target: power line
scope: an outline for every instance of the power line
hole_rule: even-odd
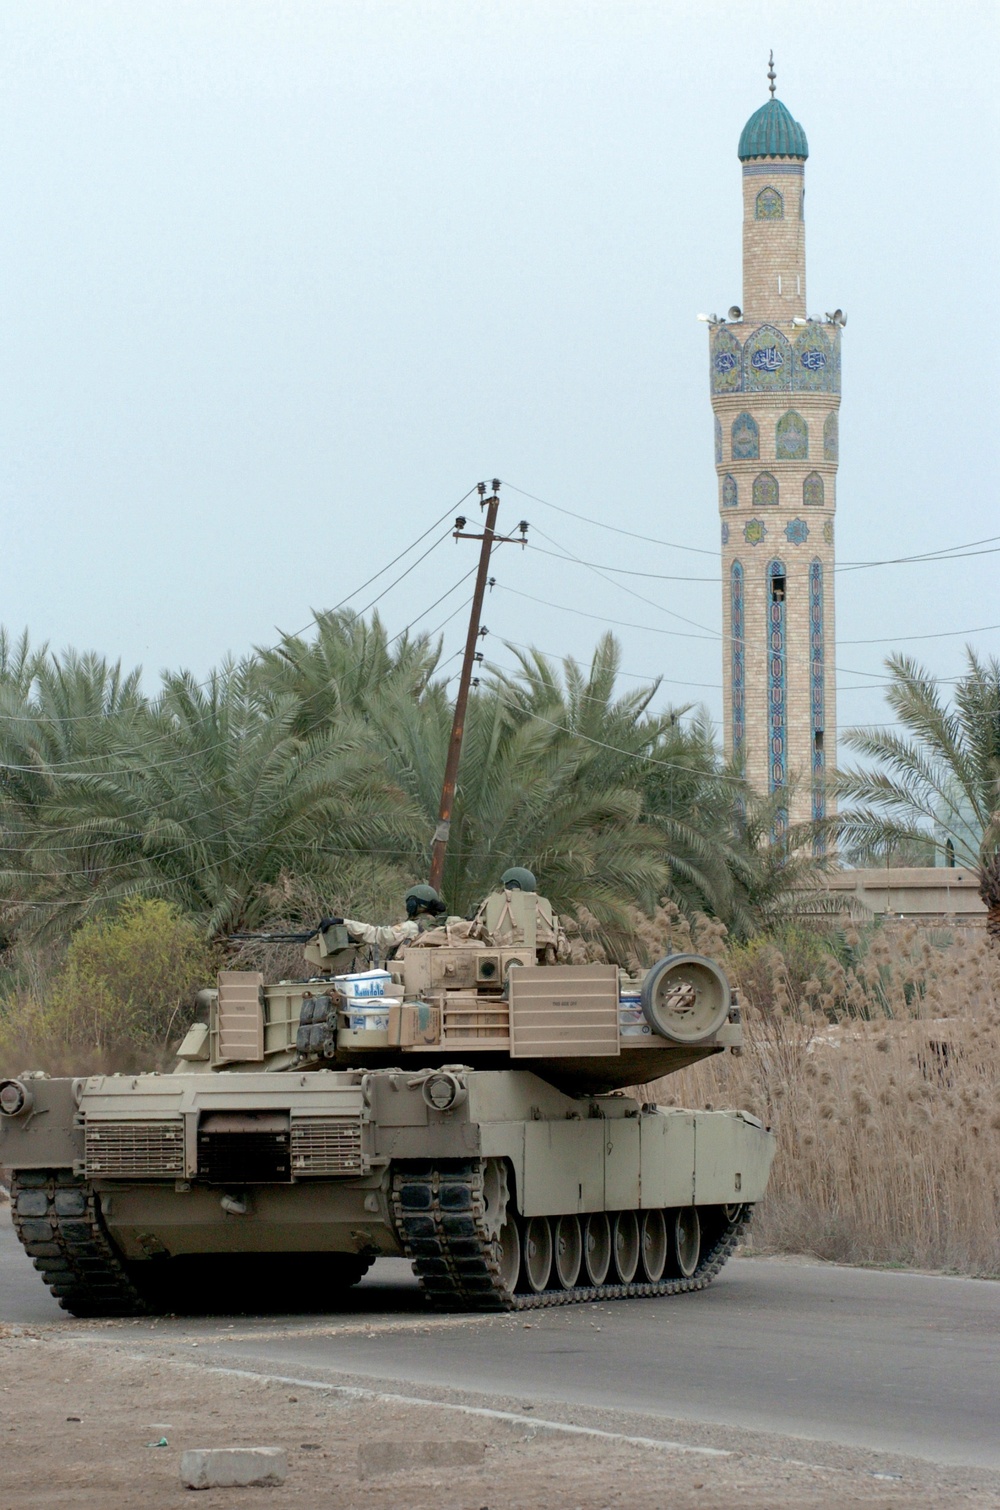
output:
[[[517,589],[505,587],[501,590],[513,593],[544,606],[590,618],[598,622],[618,627],[637,629],[646,633],[669,634],[681,636],[682,632],[638,624],[584,611],[568,605],[560,605],[548,599],[540,599]],[[954,637],[989,632],[1000,628],[1000,624],[967,629],[905,636],[894,636],[890,635],[868,639],[838,640],[840,645],[893,644],[915,640]],[[646,576],[668,581],[718,581],[722,579],[707,579],[688,576],[678,577],[659,574],[629,571],[630,575]],[[528,548],[557,559],[565,559],[596,570],[595,565],[568,554],[558,554],[530,544]],[[682,637],[695,638],[725,638],[717,631],[710,631],[705,635],[699,636],[687,635]],[[672,612],[635,593],[629,594],[666,612]],[[630,591],[627,587],[616,582],[609,582],[618,591]],[[861,675],[873,675],[882,673],[856,672]],[[624,569],[609,567],[610,571],[619,571]],[[551,538],[538,529],[545,539]],[[696,623],[683,618],[683,622]],[[697,626],[707,630],[709,626]],[[849,671],[853,668],[842,668]]]
[[[648,626],[620,620],[589,612],[567,605],[555,603],[548,599],[541,599],[517,589],[498,583],[496,589],[541,605],[594,620],[602,624],[625,628],[637,629],[647,633],[690,639],[714,642],[720,637],[716,634],[696,634],[655,626]]]
[[[654,601],[647,598],[623,584],[615,582],[606,576],[603,570],[593,563],[582,561],[558,541],[549,536],[539,528],[537,532],[552,545],[564,552],[564,558],[589,569],[619,591],[623,591],[673,618],[690,626],[703,631],[708,635],[719,636],[719,632],[675,612]]]
[[[512,491],[563,514],[602,529],[646,543],[679,550],[713,556],[718,559],[720,551],[689,546],[628,530],[566,508],[524,490],[505,480],[504,485]],[[971,555],[995,553],[975,551],[974,547],[991,544],[1000,540],[1000,534],[950,547],[944,547],[928,552],[902,557],[879,560],[841,563],[834,569],[838,571],[857,570],[889,565],[936,560],[963,559],[962,551]],[[684,578],[683,580],[713,581],[717,579],[704,579]],[[608,567],[616,571],[625,569]]]
[[[565,515],[621,535],[644,542],[687,552],[712,556],[718,558],[720,552],[708,549],[689,546],[644,535],[617,527],[576,512],[541,498],[505,481],[504,486],[521,495]]]
[[[947,547],[934,551],[895,558],[888,558],[881,560],[843,563],[835,569],[839,571],[851,571],[889,565],[964,559],[969,556],[998,553],[1000,547],[995,547],[990,550],[976,550],[971,547],[988,544],[1000,539],[1000,535],[952,547]]]
[[[336,612],[347,604],[350,600],[383,575],[414,549],[453,512],[454,508],[460,507],[471,495],[475,491],[475,487],[468,490],[457,503],[448,509],[407,547],[382,568],[330,609],[324,610],[324,614],[330,614]],[[317,623],[317,619],[314,615],[307,625],[290,636],[282,634],[283,639],[294,638],[301,634],[306,633],[311,627]],[[366,608],[358,611],[359,614],[368,611]],[[442,539],[447,538],[449,530]],[[384,591],[389,591],[394,584]],[[401,576],[396,582],[403,580]],[[408,571],[402,575],[408,575]],[[379,596],[385,596],[384,592]],[[370,603],[368,607],[374,606]]]
[[[91,848],[94,842],[92,839],[79,844],[59,846],[45,845],[45,853],[53,854],[58,853],[67,854]],[[168,765],[173,765],[192,761],[192,752],[188,750],[171,757],[157,761],[157,771]],[[100,840],[99,842],[109,844],[119,844],[142,837],[144,830],[136,830]],[[0,839],[3,835],[36,834],[40,831],[36,827],[17,827],[0,823]],[[172,794],[159,802],[147,805],[143,808],[147,816],[161,812],[177,800],[176,794]],[[110,770],[85,772],[78,773],[86,775],[115,777],[115,775],[130,774],[129,768],[121,767],[116,771],[113,766]],[[54,765],[23,767],[8,766],[8,770],[21,770],[38,775],[43,775],[48,771],[55,769]],[[226,739],[221,739],[199,750],[197,754],[203,755],[224,747],[230,742]],[[418,619],[431,610],[461,584],[469,574],[467,572],[449,591],[425,609]],[[201,810],[201,816],[212,815],[230,806],[229,800]],[[176,726],[172,726],[157,737],[163,739],[173,739],[179,737],[183,731]],[[327,689],[321,687],[304,699],[299,706],[299,712]],[[61,832],[73,832],[77,825],[65,825],[45,831],[53,837]],[[113,749],[89,758],[106,760],[115,758],[118,752]],[[428,638],[432,637],[460,611],[463,605],[459,605]],[[207,842],[220,836],[226,830],[219,830],[207,836],[203,836],[196,842]],[[158,741],[155,739],[142,746],[132,748],[128,753],[134,753],[139,749],[151,747]],[[33,870],[20,873],[27,875],[37,875]],[[399,639],[412,625],[394,638]],[[208,720],[199,718],[197,725]],[[315,723],[305,732],[312,732]],[[0,845],[0,853],[4,846]],[[178,847],[184,849],[187,845]]]
[[[450,588],[426,608],[388,643],[392,644],[409,632],[420,619],[424,617],[443,602],[477,571],[477,567],[475,566],[457,579]],[[438,631],[430,631],[431,638]],[[455,616],[450,614],[449,618]]]
[[[693,582],[713,584],[721,583],[721,577],[698,577],[687,574],[666,574],[619,567],[604,563],[604,569],[622,575],[674,582]],[[528,549],[547,556],[555,556],[561,560],[557,553],[529,543]],[[576,564],[594,568],[598,564],[573,557]],[[536,526],[537,533],[544,533]]]
[[[99,752],[92,755],[79,757],[70,761],[45,761],[43,766],[37,763],[29,764],[20,764],[9,762],[0,762],[0,770],[39,775],[56,771],[62,772],[75,770],[84,775],[93,770],[93,763],[106,760],[111,753],[118,760],[129,756],[138,755],[172,737],[177,731],[173,724],[155,735],[150,739],[120,750]],[[451,532],[450,528],[435,541],[415,562],[363,608],[355,613],[355,617],[359,618],[373,607],[430,555],[448,538]],[[36,728],[45,726],[47,722],[52,722],[57,727],[62,723],[62,719],[56,718],[49,720],[43,715],[34,716],[30,715],[14,716],[20,721],[27,721],[33,724]],[[190,753],[186,752],[175,757],[166,757],[158,763],[164,765],[190,759]],[[191,690],[203,690],[211,686],[213,682],[213,677],[209,677],[205,681],[193,684]],[[351,597],[356,595],[357,589],[333,608],[322,612],[327,615],[338,611]],[[194,720],[188,727],[196,727],[211,721],[213,715],[209,714]],[[223,739],[208,747],[200,753],[207,753],[212,749],[222,748],[228,741]],[[91,719],[103,718],[108,715],[95,714],[82,716]],[[135,709],[136,713],[141,716],[147,713],[146,709]],[[429,607],[428,612],[444,598],[439,598]],[[320,688],[311,697],[319,696],[324,689]],[[307,628],[318,622],[315,615]],[[6,715],[0,714],[0,724],[2,724]],[[396,638],[401,638],[408,630],[404,630]],[[153,716],[155,710],[149,709],[149,716]],[[273,651],[281,646],[267,647]],[[426,538],[427,530],[419,539]],[[412,545],[402,555],[407,554]],[[384,575],[384,570],[376,575]],[[305,704],[312,699],[307,697]],[[297,636],[287,636],[285,638],[294,638]],[[461,585],[459,581],[455,586]],[[455,590],[454,586],[449,592]],[[396,557],[397,561],[402,558]],[[444,597],[450,595],[446,593]]]
[[[934,639],[948,637],[957,637],[994,631],[1000,629],[1000,623],[987,626],[951,631],[934,632],[910,635],[886,636],[870,639],[838,639],[837,644],[842,645],[857,645],[902,643],[915,640]]]
[[[597,747],[662,768],[721,781],[745,789],[746,784],[743,778],[725,775],[721,772],[689,767],[676,762],[663,761],[641,752],[631,751],[585,734],[580,731],[558,723],[533,710],[526,710],[511,703],[498,694],[500,702],[513,711],[524,713],[546,725]]]
[[[631,679],[650,683],[682,686],[712,690],[722,690],[722,684],[713,684],[683,681],[660,674],[645,675],[618,669],[616,674]],[[529,652],[534,652],[549,657],[553,660],[568,660],[580,667],[586,669],[587,663],[574,656],[566,654],[562,655],[514,640],[505,635],[496,637],[502,638],[504,644]],[[510,670],[501,666],[500,670]]]
[[[343,607],[354,597],[395,565],[414,549],[474,492],[472,487],[457,503],[448,509],[400,553],[333,607],[322,611],[323,614],[333,614]],[[59,716],[52,721],[59,725],[77,722],[85,722],[110,716],[106,710],[94,713]],[[0,722],[24,722],[36,725],[40,722],[37,714],[0,713]],[[282,635],[283,639],[294,638],[306,632],[319,621],[314,615],[306,626],[290,635]],[[210,686],[212,677],[195,684],[199,690]],[[402,575],[374,601],[376,602],[402,580]],[[367,608],[357,611],[359,615],[368,611]],[[267,647],[273,650],[280,647]]]

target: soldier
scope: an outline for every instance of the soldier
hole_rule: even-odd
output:
[[[409,888],[405,896],[406,921],[390,925],[377,925],[344,918],[343,923],[353,942],[373,946],[385,951],[393,952],[401,946],[411,943],[429,929],[441,926],[447,910],[444,901],[436,890],[425,884],[417,884]]]
[[[550,964],[567,960],[570,952],[568,939],[548,899],[537,894],[536,876],[525,867],[510,867],[501,876],[500,889],[487,897],[478,910],[475,920],[494,948],[525,945],[535,948],[538,962]],[[527,901],[533,896],[534,907]]]

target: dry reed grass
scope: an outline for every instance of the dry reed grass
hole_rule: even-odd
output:
[[[981,933],[931,934],[924,929],[880,928],[850,968],[832,958],[825,982],[813,977],[796,990],[779,948],[769,948],[770,979],[761,985],[756,963],[742,984],[746,1046],[743,1056],[722,1055],[659,1082],[644,1094],[665,1104],[744,1108],[776,1130],[778,1150],[768,1192],[755,1215],[752,1244],[756,1252],[804,1252],[836,1261],[908,1266],[1000,1278],[1000,964]],[[739,981],[741,958],[737,949],[729,967]]]

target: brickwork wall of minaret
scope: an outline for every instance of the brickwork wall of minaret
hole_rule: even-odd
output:
[[[751,784],[763,793],[789,787],[788,818],[793,824],[831,811],[825,776],[835,765],[836,711],[834,588],[834,532],[840,391],[840,326],[806,319],[804,195],[804,161],[763,157],[743,164],[743,305],[741,318],[715,324],[711,332],[711,378],[722,546],[724,727],[726,755],[743,757]]]

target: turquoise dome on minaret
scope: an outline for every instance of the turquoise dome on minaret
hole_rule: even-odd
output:
[[[749,118],[739,138],[738,155],[743,162],[757,158],[794,158],[804,160],[808,157],[808,144],[804,129],[794,118],[783,103],[773,97]]]

